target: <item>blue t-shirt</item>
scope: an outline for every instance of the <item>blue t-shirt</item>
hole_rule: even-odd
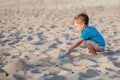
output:
[[[95,27],[91,26],[86,26],[81,32],[80,38],[82,38],[86,40],[91,40],[95,42],[100,46],[105,46],[105,41],[101,34],[99,32]]]

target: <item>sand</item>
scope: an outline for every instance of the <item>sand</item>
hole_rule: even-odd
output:
[[[119,80],[120,78],[120,42],[120,32],[119,28],[120,24],[120,0],[105,0],[107,1],[102,0],[98,1],[99,0],[90,0],[92,1],[86,0],[60,0],[61,1],[55,0],[0,0],[0,80]],[[86,55],[86,48],[83,44],[79,47],[74,50],[71,55],[64,58],[65,59],[57,60],[58,55],[62,52],[72,43],[79,39],[79,33],[75,31],[75,30],[72,24],[72,20],[74,16],[81,12],[87,12],[90,18],[90,24],[96,27],[101,33],[104,37],[106,42],[106,46],[105,50],[103,54],[95,55]]]

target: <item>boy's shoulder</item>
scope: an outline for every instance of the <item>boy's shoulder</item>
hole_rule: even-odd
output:
[[[88,33],[89,33],[97,31],[97,29],[93,26],[86,26],[83,30],[82,32],[85,33],[83,32]]]

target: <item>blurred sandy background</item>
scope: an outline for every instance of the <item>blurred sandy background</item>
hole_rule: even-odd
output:
[[[120,23],[120,0],[63,0],[0,0],[0,80],[119,80],[120,78],[120,42],[120,29],[119,31]],[[79,39],[79,33],[76,32],[72,24],[73,17],[81,12],[85,12],[89,14],[90,20],[90,25],[94,25],[101,33],[104,37],[106,41],[106,48],[104,54],[90,56],[85,54],[86,49],[83,44],[75,50],[71,56],[67,57],[62,60],[58,62],[57,58],[60,53],[65,50],[68,45]]]

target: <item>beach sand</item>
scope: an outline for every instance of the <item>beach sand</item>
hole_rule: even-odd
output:
[[[0,80],[119,80],[120,78],[120,41],[119,43],[120,37],[120,8],[119,3],[120,5],[120,0],[106,0],[106,2],[103,0],[97,1],[99,0],[90,0],[92,1],[86,0],[59,0],[61,1],[55,0],[0,0]],[[106,46],[105,50],[103,54],[95,55],[86,55],[86,48],[83,44],[79,47],[74,50],[71,55],[64,58],[65,59],[57,60],[58,55],[62,52],[72,43],[79,39],[79,33],[75,31],[72,22],[74,16],[81,12],[85,12],[89,15],[90,19],[90,24],[96,27],[101,33],[104,37],[106,42]]]

